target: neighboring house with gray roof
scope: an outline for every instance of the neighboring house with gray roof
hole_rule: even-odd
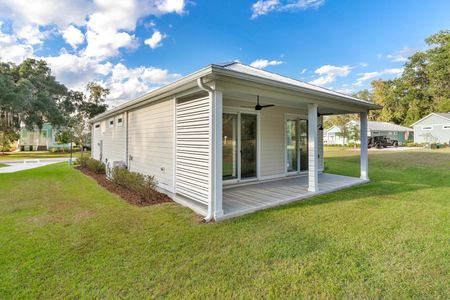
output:
[[[413,140],[413,130],[410,128],[395,124],[386,122],[368,121],[368,136],[384,136],[391,139],[399,141],[400,145]],[[324,143],[331,145],[344,145],[349,143],[353,143],[356,141],[344,139],[341,133],[341,129],[337,126],[333,126],[324,131]],[[346,126],[349,127],[355,126],[358,127],[360,122],[353,120],[348,122]],[[360,143],[357,140],[356,143]]]
[[[411,125],[414,129],[414,143],[450,143],[450,112],[448,113],[432,113]]]

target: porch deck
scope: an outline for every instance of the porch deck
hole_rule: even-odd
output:
[[[368,182],[368,180],[364,180],[359,178],[323,173],[319,175],[319,192],[308,192],[308,176],[301,176],[290,178],[286,178],[252,184],[224,188],[223,193],[223,206],[224,214],[221,219],[226,219],[246,214],[287,203],[338,190]]]

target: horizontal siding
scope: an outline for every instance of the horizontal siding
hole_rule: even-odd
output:
[[[173,155],[174,143],[174,130],[173,126],[174,118],[174,100],[170,99],[165,101],[152,104],[134,111],[129,112],[129,154],[134,158],[129,162],[130,170],[149,175],[155,176],[160,187],[172,191],[174,186],[173,179],[173,175],[174,159]]]
[[[189,198],[197,202],[207,205],[211,194],[210,187],[210,177],[211,171],[210,158],[211,109],[209,97],[206,97],[179,103],[176,108],[176,193]]]

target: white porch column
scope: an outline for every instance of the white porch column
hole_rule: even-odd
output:
[[[212,109],[213,107],[212,116],[212,138],[213,159],[212,172],[213,183],[212,196],[212,200],[214,215],[214,219],[223,215],[222,200],[222,155],[222,124],[223,102],[223,95],[221,91],[214,91],[212,94]]]
[[[319,191],[318,178],[318,104],[308,104],[308,191],[315,192]]]
[[[368,177],[368,116],[367,112],[361,112],[360,115],[360,178],[366,180],[370,179]]]

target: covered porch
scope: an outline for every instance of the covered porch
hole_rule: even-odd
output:
[[[260,210],[308,198],[322,194],[328,193],[368,182],[370,180],[360,178],[324,173],[318,174],[318,191],[308,191],[308,175],[303,175],[243,185],[232,186],[224,188],[223,193],[223,214],[218,220],[240,216]]]

